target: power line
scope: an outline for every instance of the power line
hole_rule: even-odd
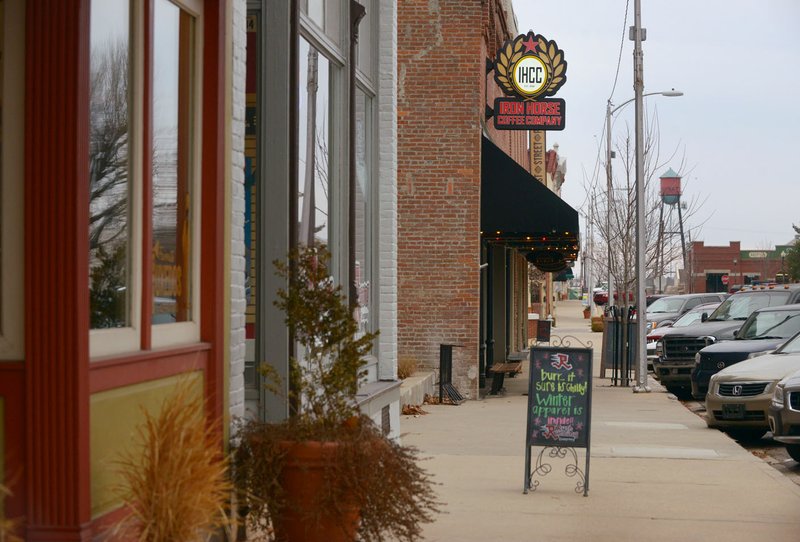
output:
[[[617,83],[621,65],[621,61],[624,43],[625,41],[625,33],[627,26],[627,19],[629,7],[629,0],[626,0],[626,6],[624,19],[621,40],[619,51],[617,68],[616,69],[615,77],[611,92],[609,98],[610,102],[614,94]]]

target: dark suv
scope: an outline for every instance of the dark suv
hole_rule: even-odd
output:
[[[650,304],[647,308],[646,314],[647,320],[647,330],[650,331],[658,327],[671,324],[680,316],[696,306],[702,304],[723,302],[728,296],[728,294],[722,293],[697,293],[691,294],[671,295],[657,299]]]
[[[735,339],[714,344],[701,349],[695,356],[695,366],[691,374],[691,382],[692,394],[695,399],[704,400],[711,376],[726,367],[757,355],[770,352],[800,331],[800,303],[782,306],[768,307],[754,311],[735,334]]]
[[[696,325],[666,330],[656,347],[656,358],[653,363],[654,375],[669,391],[678,394],[688,393],[691,389],[691,374],[695,364],[695,355],[703,348],[717,342],[734,339],[734,333],[755,310],[766,307],[800,303],[800,284],[787,284],[783,285],[746,287],[728,297],[704,322]]]

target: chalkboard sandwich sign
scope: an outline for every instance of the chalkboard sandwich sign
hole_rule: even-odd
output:
[[[591,348],[533,347],[530,352],[530,362],[527,416],[525,478],[524,493],[537,488],[540,482],[532,477],[547,475],[552,469],[544,457],[564,459],[569,454],[573,461],[565,469],[565,474],[570,477],[579,476],[576,491],[588,496],[591,415],[592,367],[592,352]],[[586,448],[585,471],[580,471],[575,448]],[[531,468],[533,446],[544,447],[538,455],[535,468]]]

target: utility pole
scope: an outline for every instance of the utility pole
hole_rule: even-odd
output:
[[[611,231],[611,220],[613,189],[612,182],[612,165],[611,160],[613,155],[611,133],[611,126],[612,104],[610,98],[607,103],[606,120],[606,165],[607,187],[606,218],[607,261],[607,292],[608,296],[607,305],[609,308],[614,305],[612,271]]]
[[[636,385],[633,392],[647,392],[651,391],[647,384],[646,335],[646,274],[645,253],[646,249],[645,240],[644,177],[643,106],[643,60],[642,43],[644,30],[641,26],[641,0],[634,0],[634,25],[633,30],[634,50],[633,54],[634,68],[635,114],[635,161],[636,183],[636,230],[637,246],[636,263],[637,293],[636,297],[637,347]]]

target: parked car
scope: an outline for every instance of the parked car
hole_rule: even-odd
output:
[[[706,422],[709,427],[721,429],[738,440],[757,439],[764,435],[769,429],[768,415],[774,391],[779,381],[800,370],[800,334],[796,334],[772,353],[746,360],[724,369],[712,376],[706,398]]]
[[[727,298],[704,322],[682,328],[668,328],[656,346],[656,359],[654,363],[654,374],[669,391],[678,394],[689,394],[691,390],[691,374],[695,364],[695,355],[703,348],[712,344],[734,338],[734,333],[755,310],[766,307],[800,303],[800,284],[786,284],[788,285],[746,287]]]
[[[800,463],[800,370],[778,382],[774,390],[769,410],[769,426],[775,441],[785,444],[787,452],[796,462]]]
[[[593,297],[593,302],[597,305],[605,305],[608,301],[608,291],[604,290],[599,290],[594,292]],[[614,297],[615,303],[619,303],[620,297],[624,301],[626,297],[625,295],[620,296],[620,292],[614,292]],[[627,296],[628,303],[632,303],[634,301],[635,297],[633,293],[629,292]]]
[[[665,297],[666,297],[670,294],[651,294],[646,296],[646,306],[649,307],[652,303],[658,299]]]
[[[772,351],[800,330],[800,304],[779,306],[755,310],[736,333],[734,340],[714,344],[700,350],[695,357],[695,366],[691,374],[692,395],[695,399],[703,400],[708,390],[708,383],[711,376],[726,367],[752,357]]]
[[[664,334],[667,329],[685,327],[696,324],[701,322],[705,313],[706,318],[720,305],[720,301],[713,303],[708,303],[699,305],[691,309],[675,320],[650,331],[647,336],[647,349],[648,367],[651,368],[656,357],[656,348],[657,342]]]
[[[646,315],[647,319],[647,329],[651,330],[666,324],[670,324],[683,314],[697,306],[706,303],[722,302],[729,296],[724,293],[699,293],[695,294],[686,294],[666,296],[655,300],[652,304],[647,307]]]

